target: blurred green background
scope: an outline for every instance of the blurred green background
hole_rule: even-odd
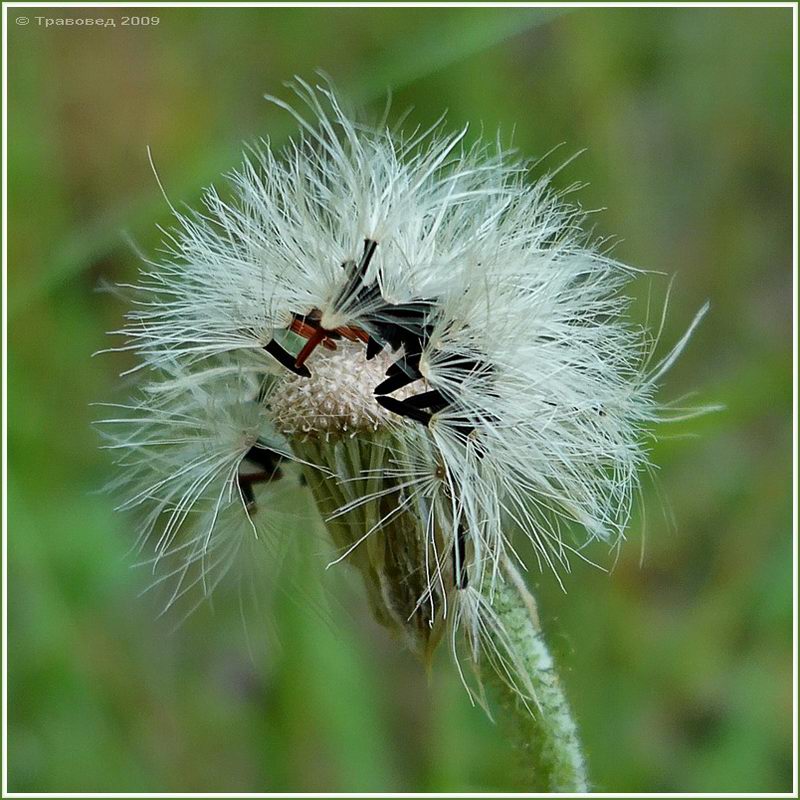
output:
[[[504,130],[525,155],[541,155],[564,142],[548,166],[588,148],[557,177],[558,185],[588,181],[580,196],[600,234],[623,237],[614,253],[627,263],[676,275],[666,337],[675,341],[706,298],[713,309],[666,383],[664,399],[698,389],[698,401],[726,403],[725,412],[667,428],[654,453],[659,487],[646,482],[647,535],[638,519],[611,575],[577,562],[562,593],[552,576],[533,574],[544,619],[583,735],[597,791],[789,791],[791,787],[791,11],[787,9],[318,9],[164,8],[139,12],[161,18],[157,27],[121,26],[136,9],[50,9],[9,11],[9,789],[15,791],[524,791],[499,729],[470,704],[444,651],[431,678],[369,619],[358,584],[333,586],[318,532],[308,521],[285,527],[298,552],[284,564],[280,590],[262,611],[245,610],[252,648],[244,631],[236,586],[225,588],[174,631],[176,618],[158,617],[159,597],[137,597],[152,579],[146,569],[131,569],[131,526],[97,490],[109,476],[108,458],[98,449],[89,402],[115,398],[125,357],[89,355],[110,343],[103,332],[119,326],[126,306],[97,285],[132,278],[138,261],[127,239],[151,253],[170,218],[146,159],[149,144],[172,202],[196,203],[200,189],[237,164],[243,142],[268,134],[279,143],[292,131],[287,116],[261,99],[264,91],[289,96],[281,81],[323,67],[354,102],[379,110],[390,87],[396,113],[413,104],[415,122],[431,122],[447,107],[451,124]],[[34,19],[83,15],[117,19],[116,28],[45,27]],[[591,555],[610,568],[614,557],[598,546]],[[662,298],[667,279],[653,284]]]

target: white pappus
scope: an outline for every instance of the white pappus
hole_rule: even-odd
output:
[[[143,269],[121,347],[138,353],[144,391],[103,426],[111,448],[120,453],[119,483],[127,494],[122,506],[145,508],[144,537],[156,536],[156,554],[177,553],[185,566],[204,562],[231,513],[255,521],[286,460],[300,466],[341,560],[359,569],[375,616],[426,659],[447,630],[457,651],[463,632],[469,658],[479,659],[483,632],[497,627],[491,612],[492,589],[503,559],[520,560],[520,544],[530,543],[540,564],[567,568],[569,553],[591,538],[618,542],[629,519],[651,429],[666,413],[655,398],[656,384],[675,359],[706,309],[701,310],[680,342],[657,364],[652,357],[659,335],[628,321],[624,288],[635,272],[602,253],[581,229],[583,213],[552,189],[547,178],[530,183],[528,165],[494,143],[465,146],[466,129],[446,135],[440,126],[406,133],[383,124],[364,126],[345,113],[332,90],[298,81],[293,85],[306,112],[271,98],[295,117],[300,133],[276,156],[266,141],[231,176],[231,200],[208,189],[203,212],[176,213],[177,226],[168,232],[167,257]],[[501,653],[503,634],[493,631],[490,660],[514,683],[514,653]]]

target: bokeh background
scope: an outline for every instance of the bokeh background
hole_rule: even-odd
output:
[[[328,9],[226,8],[96,9],[9,10],[9,431],[9,789],[16,791],[523,791],[515,758],[492,723],[469,703],[444,652],[429,681],[417,663],[368,618],[360,588],[330,569],[313,519],[285,527],[295,546],[266,610],[241,610],[236,587],[224,587],[184,622],[159,614],[147,569],[131,569],[132,526],[97,489],[109,478],[108,456],[98,450],[90,402],[115,398],[124,356],[90,356],[110,343],[104,332],[119,326],[126,306],[99,285],[132,279],[138,260],[131,243],[152,253],[170,216],[146,159],[149,144],[172,202],[196,203],[200,189],[237,164],[243,143],[267,134],[280,143],[292,130],[287,116],[261,99],[265,91],[289,97],[282,80],[324,68],[353,102],[379,111],[390,87],[396,113],[413,104],[415,122],[431,122],[447,107],[451,124],[504,130],[525,155],[542,155],[561,143],[548,166],[588,149],[555,178],[558,185],[587,181],[580,195],[600,235],[619,235],[618,258],[675,277],[665,341],[676,340],[706,298],[713,309],[666,383],[664,399],[697,390],[697,402],[725,403],[726,411],[668,428],[653,453],[658,483],[645,485],[646,530],[638,518],[617,561],[600,546],[591,553],[610,573],[576,562],[563,593],[552,576],[532,574],[546,627],[583,735],[595,788],[607,791],[789,791],[791,787],[791,11],[785,8],[671,9]],[[46,27],[35,19],[82,16],[116,19],[117,28]],[[667,277],[634,286],[644,315],[648,288],[663,299]],[[122,26],[122,14],[160,18],[157,27]]]

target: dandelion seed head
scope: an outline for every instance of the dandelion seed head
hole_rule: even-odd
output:
[[[293,461],[303,470],[336,550],[332,563],[348,561],[361,572],[375,616],[427,658],[448,624],[480,629],[474,586],[492,587],[502,558],[524,562],[523,546],[541,567],[563,572],[591,539],[616,545],[625,535],[656,422],[693,413],[658,403],[655,391],[706,309],[700,311],[681,340],[658,361],[654,357],[660,334],[630,321],[625,287],[638,272],[617,262],[582,230],[585,213],[545,175],[533,178],[530,165],[494,142],[467,143],[466,127],[449,134],[442,125],[407,131],[355,121],[329,87],[296,82],[300,110],[276,99],[295,118],[300,132],[279,154],[265,141],[231,177],[231,199],[207,189],[202,212],[179,213],[166,243],[166,257],[143,268],[120,348],[138,353],[143,373],[156,375],[124,435],[117,437],[129,507],[148,507],[147,535],[167,524],[158,541],[162,549],[186,537],[195,562],[212,546],[216,525],[235,512],[250,516],[259,503],[259,487],[284,478],[274,459]],[[198,517],[202,529],[192,531],[192,510],[211,509]]]

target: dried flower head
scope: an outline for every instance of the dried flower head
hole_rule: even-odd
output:
[[[409,133],[353,121],[330,90],[298,81],[294,88],[308,110],[303,113],[273,98],[296,118],[301,132],[277,157],[266,142],[231,177],[232,199],[208,189],[203,213],[176,213],[177,227],[168,234],[168,257],[143,271],[125,334],[147,377],[141,398],[105,428],[120,456],[127,507],[145,507],[144,536],[156,535],[156,554],[180,553],[186,565],[209,559],[228,515],[256,521],[292,461],[303,472],[337,550],[336,562],[349,561],[361,572],[376,619],[400,634],[412,650],[427,658],[446,631],[464,631],[469,655],[479,658],[479,643],[488,637],[495,649],[492,657],[514,682],[514,654],[499,653],[503,638],[491,613],[491,589],[504,558],[515,559],[527,540],[541,565],[565,566],[579,528],[586,538],[616,542],[626,529],[651,426],[664,415],[654,396],[658,380],[675,360],[703,311],[682,340],[659,363],[652,363],[657,336],[625,319],[628,300],[621,292],[634,272],[598,250],[581,230],[582,211],[551,189],[547,178],[530,183],[529,166],[495,144],[464,145],[466,129],[446,135],[439,126]]]

